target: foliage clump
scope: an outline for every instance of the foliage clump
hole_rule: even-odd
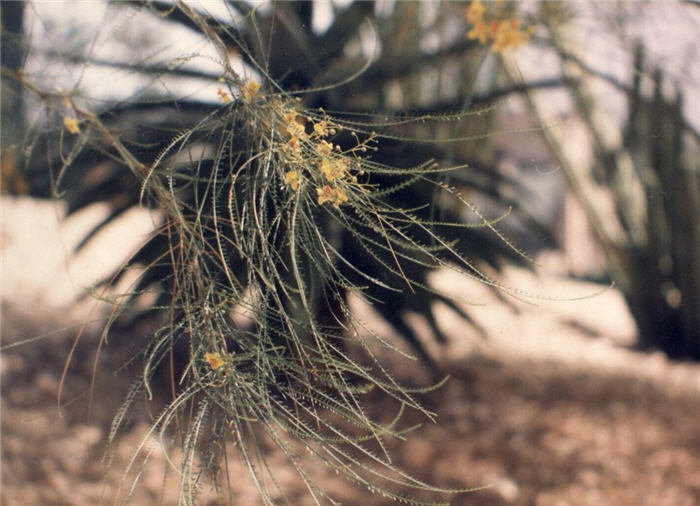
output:
[[[432,417],[414,397],[411,389],[399,384],[375,358],[375,346],[397,348],[371,332],[352,314],[342,293],[353,292],[362,295],[369,284],[397,293],[428,289],[405,275],[402,265],[411,264],[433,268],[459,265],[482,279],[488,279],[456,251],[454,242],[442,238],[414,210],[395,206],[387,197],[405,187],[425,182],[444,192],[455,192],[430,178],[433,173],[446,171],[431,161],[413,168],[397,168],[370,160],[366,154],[378,149],[378,135],[342,123],[322,110],[310,111],[283,92],[265,94],[257,83],[231,74],[225,81],[229,91],[218,91],[223,105],[193,128],[177,136],[143,175],[142,198],[163,212],[163,224],[152,241],[164,241],[172,272],[167,275],[171,298],[168,324],[149,346],[142,385],[147,387],[156,368],[180,341],[189,351],[172,404],[158,417],[152,430],[165,434],[177,420],[185,443],[182,461],[183,497],[193,497],[199,475],[194,463],[205,428],[223,438],[232,437],[266,502],[272,502],[268,487],[275,477],[267,475],[256,444],[260,429],[285,453],[316,498],[324,495],[304,470],[289,444],[290,438],[300,441],[308,451],[347,479],[402,502],[415,502],[384,485],[444,492],[400,472],[383,449],[385,437],[404,437],[398,423],[404,408],[412,408]],[[400,411],[390,424],[381,424],[366,415],[362,396],[376,389],[396,400]],[[381,263],[387,274],[382,280],[362,271],[355,258],[346,257],[338,240],[340,230],[350,234],[369,257]],[[211,475],[217,477],[222,455],[207,459]],[[213,152],[192,156],[197,145],[215,145]],[[376,468],[359,465],[358,452],[374,461]],[[349,343],[364,355],[363,359],[353,358]],[[411,235],[420,233],[428,240],[421,242]],[[391,186],[374,182],[395,179]]]
[[[156,378],[168,376],[171,396],[168,406],[154,419],[149,435],[176,441],[183,452],[178,461],[182,503],[196,504],[204,475],[222,488],[230,478],[225,469],[227,444],[235,445],[267,505],[283,494],[266,464],[261,439],[272,441],[294,466],[317,502],[329,500],[308,473],[298,452],[301,447],[347,480],[403,503],[432,504],[404,494],[408,489],[439,494],[448,492],[407,475],[393,464],[386,449],[386,438],[403,438],[412,427],[402,427],[403,412],[413,408],[432,420],[433,416],[415,397],[424,390],[401,385],[379,361],[377,349],[390,349],[412,360],[417,358],[371,331],[348,307],[349,293],[371,302],[402,331],[418,356],[430,366],[430,357],[394,314],[419,303],[434,329],[431,306],[437,300],[460,312],[458,305],[426,284],[426,272],[448,267],[510,293],[518,293],[493,281],[464,251],[480,249],[483,257],[492,258],[494,242],[516,257],[527,258],[505,239],[498,229],[441,177],[461,167],[443,167],[428,157],[416,164],[385,153],[406,140],[401,126],[460,119],[467,114],[461,110],[440,115],[344,114],[306,105],[277,74],[231,29],[214,30],[214,22],[182,2],[165,7],[156,1],[153,10],[198,31],[219,55],[219,73],[214,78],[216,106],[172,100],[168,109],[158,100],[137,100],[95,112],[76,92],[47,92],[15,72],[27,92],[54,108],[60,124],[46,135],[32,134],[26,153],[46,142],[48,159],[60,160],[51,189],[65,197],[71,210],[119,192],[119,207],[102,225],[137,202],[155,211],[157,229],[128,263],[144,267],[141,276],[119,300],[102,337],[115,321],[157,292],[149,308],[163,325],[145,341],[142,373],[114,419],[109,441],[115,444],[139,395],[151,396]],[[117,501],[127,502],[153,450],[144,440],[129,465]],[[385,395],[397,410],[388,422],[369,416],[366,401],[369,393]],[[245,78],[231,67],[229,56],[234,45],[248,66]],[[187,71],[169,65],[143,70],[161,75]],[[126,267],[105,282],[116,286],[126,274]],[[477,216],[470,225],[461,221],[465,209]],[[483,232],[483,241],[468,243],[476,228]],[[98,159],[103,173],[86,178]],[[256,13],[251,8],[246,17],[256,30]],[[133,175],[141,191],[132,191]],[[98,192],[88,185],[99,179]],[[360,2],[348,11],[364,8]]]

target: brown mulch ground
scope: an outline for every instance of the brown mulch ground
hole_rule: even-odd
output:
[[[449,487],[493,486],[488,489],[452,497],[452,504],[487,505],[513,504],[534,505],[700,505],[700,399],[696,389],[664,384],[663,378],[638,377],[633,374],[573,367],[556,361],[516,358],[503,354],[474,352],[467,356],[445,362],[453,378],[440,390],[423,398],[427,407],[438,414],[438,424],[426,424],[403,443],[389,443],[398,464],[422,480]],[[8,505],[74,505],[101,504],[113,495],[133,449],[148,428],[137,420],[125,435],[110,469],[101,463],[108,425],[128,386],[127,378],[116,377],[96,392],[90,423],[85,420],[87,402],[84,396],[58,414],[56,407],[56,390],[70,338],[53,338],[38,345],[8,349],[2,356],[2,503]],[[163,494],[164,504],[176,504],[175,478],[171,474],[163,492],[162,471],[165,466],[162,456],[155,454],[135,494],[133,505],[155,504]],[[310,464],[319,482],[344,504],[389,504],[378,497],[360,495],[325,469]],[[76,357],[65,399],[86,390],[92,369],[90,347],[94,345],[88,338]],[[300,483],[274,452],[269,457],[289,495],[291,504],[309,504]],[[242,466],[234,467],[233,504],[258,504],[256,496]],[[5,311],[3,336],[24,335],[31,326],[12,319],[12,309]],[[398,372],[410,381],[411,370],[397,363]],[[406,423],[424,420],[409,414]],[[667,363],[666,368],[690,366]],[[213,493],[209,504],[218,504]]]

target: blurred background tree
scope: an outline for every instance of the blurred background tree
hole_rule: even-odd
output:
[[[659,10],[660,5],[645,5],[645,13],[633,12],[629,5],[598,5],[597,12],[590,17],[602,32],[611,34],[609,43],[617,52],[615,62],[595,56],[596,50],[583,45],[567,20],[577,19],[578,7],[573,5],[542,3],[540,17],[547,29],[545,43],[553,57],[550,68],[567,81],[566,96],[572,107],[572,116],[579,123],[584,147],[574,141],[565,127],[544,130],[548,143],[591,227],[595,239],[605,256],[608,273],[623,293],[638,328],[638,343],[641,348],[661,350],[672,358],[700,359],[700,181],[698,117],[698,91],[697,40],[690,35],[700,19],[696,4],[676,4],[671,12]],[[546,96],[529,93],[533,114],[540,119],[551,111]],[[660,19],[675,27],[678,32],[664,40],[657,39],[654,20]],[[615,31],[604,32],[610,23]]]

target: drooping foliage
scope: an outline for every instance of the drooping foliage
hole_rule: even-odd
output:
[[[266,504],[279,495],[259,443],[261,436],[273,442],[288,458],[319,503],[325,497],[296,454],[300,446],[347,479],[400,502],[423,504],[406,491],[448,492],[407,475],[391,463],[384,440],[405,435],[400,416],[408,408],[432,416],[414,396],[422,390],[401,385],[377,358],[377,349],[392,349],[412,360],[414,354],[437,376],[440,372],[402,316],[407,310],[424,314],[439,339],[443,339],[433,315],[434,302],[442,302],[467,318],[456,303],[429,286],[427,275],[435,269],[451,268],[507,293],[522,295],[486,274],[504,258],[528,260],[497,228],[501,216],[487,218],[461,194],[466,189],[498,198],[500,187],[516,185],[475,163],[465,172],[468,156],[454,145],[486,134],[489,125],[471,119],[490,112],[470,88],[453,90],[446,100],[434,86],[422,111],[418,102],[406,112],[395,111],[393,86],[409,99],[428,69],[454,78],[479,67],[467,57],[482,51],[461,33],[432,53],[420,49],[421,37],[400,30],[417,22],[420,4],[398,4],[392,17],[381,17],[371,2],[356,2],[336,13],[332,24],[322,35],[311,29],[312,3],[283,1],[260,11],[243,2],[228,2],[229,16],[213,16],[184,4],[152,1],[129,4],[194,33],[213,51],[216,71],[194,70],[187,65],[196,55],[166,62],[120,62],[99,60],[92,53],[73,55],[76,65],[102,65],[150,77],[155,84],[178,78],[195,78],[213,85],[210,102],[147,87],[126,99],[97,105],[77,92],[51,91],[15,72],[27,94],[40,99],[49,118],[43,131],[27,133],[25,174],[36,194],[61,196],[72,213],[96,202],[110,202],[113,211],[83,242],[136,204],[153,210],[157,229],[128,263],[143,269],[137,281],[119,301],[105,331],[139,317],[158,318],[161,326],[143,345],[143,370],[114,422],[110,437],[115,442],[138,394],[150,394],[155,374],[168,374],[173,399],[153,423],[151,434],[173,437],[181,443],[181,499],[193,505],[205,473],[221,486],[229,478],[221,468],[227,441],[236,445]],[[348,307],[351,293],[370,302],[412,347],[410,354],[370,330]],[[379,391],[394,401],[398,413],[387,423],[371,418],[364,407],[366,394]],[[138,447],[117,500],[126,500],[152,449]],[[373,27],[378,48],[370,54],[352,50]],[[439,11],[424,35],[448,22],[453,6]],[[100,289],[107,290],[124,276],[126,268],[105,279]],[[141,300],[154,296],[146,311],[133,312]]]

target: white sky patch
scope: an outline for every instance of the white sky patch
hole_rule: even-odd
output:
[[[26,28],[31,40],[32,50],[24,71],[43,87],[50,90],[78,91],[79,100],[99,109],[112,102],[157,97],[186,98],[212,103],[217,101],[216,90],[221,85],[214,80],[168,75],[169,70],[181,69],[202,72],[216,77],[224,73],[217,49],[202,36],[182,25],[162,20],[149,9],[99,1],[66,0],[62,2],[32,4],[27,13]],[[232,19],[228,7],[220,0],[201,0],[191,4],[201,13],[215,16],[223,20]],[[230,64],[239,75],[260,80],[259,76],[231,53]],[[167,71],[162,75],[148,75],[139,71],[142,66],[158,66]],[[75,55],[89,63],[70,61]]]
[[[333,6],[330,0],[314,0],[312,27],[313,32],[317,34],[322,34],[329,28],[333,20]]]

